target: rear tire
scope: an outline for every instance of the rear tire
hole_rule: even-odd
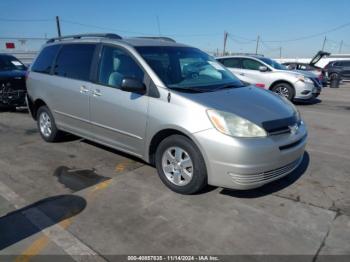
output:
[[[41,106],[38,110],[36,116],[37,114],[37,124],[39,132],[42,138],[47,142],[55,142],[59,141],[62,136],[62,132],[58,130],[56,126],[55,121],[52,114],[47,106]]]
[[[335,79],[338,79],[339,77],[338,73],[334,73],[330,74],[329,78],[331,81]]]
[[[184,136],[180,135],[173,135],[164,139],[159,145],[156,151],[155,161],[157,170],[160,178],[165,185],[174,192],[187,195],[197,193],[204,189],[207,185],[207,173],[204,159],[201,153],[195,144],[191,140]]]
[[[293,87],[290,84],[286,83],[276,83],[271,89],[271,90],[279,95],[284,97],[291,101],[293,100],[295,95],[295,91]]]

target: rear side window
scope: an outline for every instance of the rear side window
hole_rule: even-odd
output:
[[[240,65],[240,59],[234,58],[226,58],[228,59],[224,59],[220,60],[221,63],[227,67],[232,68],[238,68],[242,67]]]
[[[31,68],[31,70],[35,72],[48,74],[50,73],[53,62],[58,50],[60,47],[60,45],[54,45],[52,46],[48,46],[43,49],[35,61]]]
[[[336,62],[335,61],[334,66],[343,66],[341,67],[346,66],[350,66],[350,61],[338,61],[340,62]]]
[[[259,70],[259,67],[263,65],[262,64],[255,60],[251,59],[243,59],[242,64],[242,65],[244,69],[255,70]]]
[[[54,75],[70,78],[86,81],[88,81],[90,77],[90,72],[93,56],[95,50],[96,44],[66,44],[62,46],[62,47],[57,58],[54,69]]]

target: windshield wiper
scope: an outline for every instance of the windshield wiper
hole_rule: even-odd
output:
[[[179,91],[188,92],[192,92],[201,93],[210,91],[212,90],[205,90],[196,88],[188,87],[169,87],[170,89]]]
[[[215,89],[210,90],[214,92],[216,91],[224,89],[235,88],[244,87],[243,83],[242,85],[234,84],[225,84],[227,85],[223,85]]]

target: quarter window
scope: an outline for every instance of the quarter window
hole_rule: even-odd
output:
[[[51,70],[53,62],[53,60],[54,60],[58,50],[60,47],[60,45],[51,45],[53,46],[48,46],[43,49],[35,61],[31,68],[31,70],[35,72],[49,74]]]
[[[144,73],[140,66],[135,62],[131,56],[121,49],[109,46],[104,46],[102,52],[100,65],[99,70],[98,83],[118,88],[122,87],[121,86],[122,80],[125,78],[133,78],[143,82],[144,77]]]
[[[59,76],[81,80],[86,81],[90,80],[90,73],[91,65],[96,44],[65,44],[60,51],[54,68],[54,74]]]
[[[259,67],[263,65],[262,64],[255,60],[251,59],[243,59],[242,64],[243,69],[255,70],[259,70]]]

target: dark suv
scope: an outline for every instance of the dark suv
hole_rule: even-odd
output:
[[[6,54],[0,54],[0,108],[13,109],[17,106],[24,106],[25,104],[26,87],[25,82],[26,66],[16,58],[14,56]]]
[[[324,69],[325,69],[326,73],[330,79],[333,79],[339,77],[343,80],[350,80],[350,60],[339,60],[335,61],[332,61],[327,64]]]

